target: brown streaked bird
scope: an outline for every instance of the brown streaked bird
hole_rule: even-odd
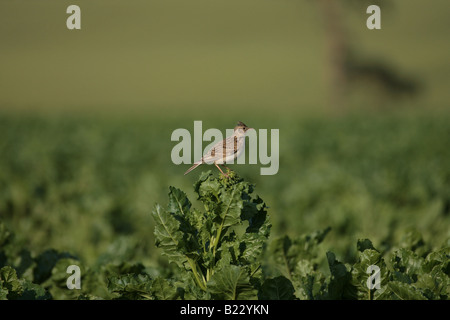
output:
[[[232,135],[221,141],[217,143],[199,160],[194,163],[185,173],[185,175],[203,163],[214,164],[220,171],[224,175],[227,177],[229,176],[223,172],[219,165],[221,165],[228,169],[224,164],[233,160],[237,158],[241,154],[245,147],[245,136],[248,130],[255,130],[252,128],[250,128],[243,123],[239,121],[235,127],[233,135]]]

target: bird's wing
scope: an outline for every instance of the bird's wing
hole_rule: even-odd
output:
[[[218,160],[223,159],[237,152],[237,137],[233,135],[221,141],[212,146],[210,150],[203,156],[202,160],[207,163],[211,163]]]

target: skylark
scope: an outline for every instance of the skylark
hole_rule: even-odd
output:
[[[237,158],[241,154],[245,147],[245,136],[247,131],[254,128],[250,128],[243,123],[239,121],[235,127],[233,135],[228,137],[222,141],[217,143],[199,160],[195,162],[193,166],[188,169],[185,173],[185,175],[200,165],[204,163],[208,163],[209,164],[213,163],[219,169],[221,173],[227,177],[230,177],[225,173],[223,172],[219,165],[221,165],[228,169],[224,164],[229,162]]]

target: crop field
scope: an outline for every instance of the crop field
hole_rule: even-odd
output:
[[[231,165],[233,178],[225,180],[214,166],[203,165],[184,177],[188,165],[173,165],[169,151],[176,144],[169,139],[175,122],[147,118],[119,120],[75,117],[69,118],[3,115],[1,119],[0,168],[0,240],[1,298],[106,299],[348,299],[449,299],[450,179],[449,116],[420,114],[408,116],[388,115],[383,116],[305,117],[280,124],[280,171],[274,176],[259,176],[259,165]],[[81,290],[68,290],[66,267],[77,264],[81,269]],[[367,268],[371,265],[380,266],[382,290],[367,290]],[[253,127],[264,122],[255,117]]]

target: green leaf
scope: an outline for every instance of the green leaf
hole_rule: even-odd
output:
[[[213,221],[213,216],[208,216],[204,213],[203,213],[196,209],[191,209],[191,223],[193,224],[193,228],[196,230],[197,234],[196,238],[197,238],[199,248],[200,247],[204,246],[206,247],[211,237],[216,231],[216,227]]]
[[[162,249],[163,255],[167,256],[170,262],[174,262],[181,268],[187,260],[186,256],[182,253],[183,245],[182,247],[183,233],[179,230],[180,224],[173,215],[163,209],[157,204],[152,212],[155,223],[155,228],[154,232],[156,240],[156,246]]]
[[[170,190],[169,194],[169,198],[168,211],[175,214],[182,216],[186,216],[191,208],[191,204],[186,195],[183,191],[174,187],[170,186],[169,189]]]
[[[219,189],[221,188],[221,184],[218,179],[214,179],[210,170],[202,173],[198,180],[194,185],[194,191],[199,195],[199,199],[207,199],[214,198],[218,199],[219,195]]]
[[[0,280],[0,300],[7,300],[7,296],[9,291],[8,290],[7,288],[3,286],[3,282],[4,281]]]
[[[264,247],[269,235],[262,232],[260,233],[246,233],[242,235],[241,241],[239,245],[239,252],[240,250],[239,259],[240,263],[245,264],[253,264],[258,263],[261,259]]]
[[[198,225],[202,217],[194,216],[194,214],[198,214],[198,211],[190,212],[191,204],[184,192],[174,187],[170,187],[168,211],[171,213],[180,224],[179,230],[183,233],[183,252],[190,257],[199,255],[198,253],[201,249],[198,239],[198,232],[195,226]]]
[[[271,241],[266,254],[270,259],[274,267],[284,276],[292,281],[292,273],[294,269],[296,262],[296,253],[292,254],[291,255],[290,251],[292,244],[291,240],[288,236],[279,237]]]
[[[219,212],[220,217],[223,221],[223,227],[227,227],[236,225],[241,222],[241,211],[243,207],[243,202],[241,198],[242,194],[242,185],[236,185],[230,190],[222,191],[220,197],[219,208]]]
[[[9,266],[4,266],[0,271],[0,300],[10,299],[11,300],[38,300],[49,299],[52,297],[44,288],[25,279],[18,279],[15,269]]]
[[[282,276],[278,276],[278,277],[265,280],[260,289],[258,293],[258,298],[262,300],[295,300],[294,292],[294,288],[290,280]]]
[[[151,286],[152,282],[149,276],[140,274],[129,274],[116,277],[112,277],[108,279],[108,289],[110,292],[115,294],[117,299],[137,300],[148,299],[152,299]]]
[[[71,258],[62,258],[57,261],[52,269],[50,277],[44,281],[41,285],[48,289],[53,298],[57,300],[69,300],[77,299],[81,292],[85,291],[86,284],[84,280],[87,274],[87,271],[78,260]],[[80,266],[81,286],[81,291],[79,289],[69,290],[67,287],[67,280],[73,274],[67,273],[67,268],[72,265]]]
[[[421,292],[427,299],[434,300],[448,300],[450,296],[450,280],[448,276],[440,270],[433,270],[433,273],[426,273],[419,275],[416,283],[414,283],[414,287],[421,291]]]
[[[42,286],[32,283],[32,282],[25,279],[21,279],[20,281],[23,289],[23,291],[18,300],[48,300],[54,298],[51,294],[51,293],[45,290]]]
[[[169,280],[159,277],[155,279],[154,279],[151,284],[151,292],[155,300],[173,300],[178,298],[179,297],[179,293],[176,288]]]
[[[450,279],[449,275],[450,255],[450,248],[447,247],[431,253],[427,256],[422,265],[421,273],[417,274],[417,282],[413,284],[419,290],[429,299],[438,299],[447,300],[450,296]]]
[[[392,291],[393,295],[393,299],[402,300],[426,300],[426,297],[419,291],[412,286],[401,282],[396,281],[392,281],[388,283],[389,289]]]
[[[313,260],[317,258],[317,247],[323,240],[331,228],[327,228],[325,229],[316,231],[310,234],[300,236],[293,239],[287,236],[277,238],[271,241],[265,254],[268,257],[271,268],[275,268],[279,272],[294,283],[294,287],[296,285],[294,280],[295,276],[295,270],[298,264],[302,260],[309,260],[314,264]]]
[[[13,268],[9,266],[6,266],[0,269],[0,281],[1,287],[7,290],[7,298],[10,299],[14,296],[15,297],[17,297],[21,295],[23,291],[21,284],[17,276],[16,272]]]
[[[215,273],[207,284],[207,288],[213,297],[214,299],[225,300],[248,300],[257,298],[257,291],[250,283],[250,281],[247,268],[234,265],[230,265],[224,267]]]
[[[357,243],[357,249],[359,252],[363,252],[367,249],[376,250],[373,245],[371,241],[368,239],[359,239]]]
[[[181,299],[186,300],[210,300],[211,296],[209,292],[205,291],[197,285],[193,276],[192,273],[184,272],[178,275],[179,279],[173,282],[177,287]]]
[[[296,287],[295,294],[298,299],[303,299],[316,300],[325,298],[326,291],[328,284],[326,281],[325,277],[320,271],[316,270],[317,268],[316,264],[311,261],[312,260],[302,259],[297,264],[294,270],[293,277],[293,282],[295,289]]]
[[[215,268],[220,269],[225,266],[232,264],[239,264],[240,252],[240,241],[234,231],[232,231],[222,238],[218,252],[219,261],[218,259]],[[215,256],[211,255],[211,259],[214,260]]]
[[[450,276],[450,247],[446,247],[439,250],[429,253],[426,258],[424,267],[424,271],[426,272],[430,272],[437,267],[438,269],[442,271],[448,276]]]
[[[413,283],[417,281],[419,274],[423,273],[423,269],[425,266],[425,259],[420,257],[412,251],[407,249],[402,248],[396,251],[391,259],[391,263],[394,271],[394,276],[396,280],[408,283]]]
[[[362,300],[369,300],[376,299],[383,293],[386,288],[387,283],[389,279],[389,272],[380,252],[374,249],[370,242],[370,245],[364,246],[359,245],[358,247],[365,250],[358,252],[358,261],[352,266],[351,277],[352,277],[351,284],[354,289],[355,298]],[[377,277],[379,280],[379,289],[374,288],[370,289],[368,282],[370,276],[374,276],[373,281],[377,281]],[[377,266],[379,269],[379,273],[375,274]],[[369,244],[366,240],[364,244]],[[379,278],[376,276],[379,275]]]
[[[268,235],[269,234],[271,225],[269,221],[266,209],[267,207],[261,198],[257,197],[258,198],[252,200],[251,205],[246,205],[250,202],[244,202],[244,209],[242,214],[242,218],[249,221],[249,225],[245,232],[252,233],[259,233],[261,232]]]
[[[337,260],[334,253],[330,252],[327,252],[327,258],[331,274],[330,283],[329,281],[327,299],[356,299],[355,289],[351,283],[351,269],[349,266],[342,263]]]

